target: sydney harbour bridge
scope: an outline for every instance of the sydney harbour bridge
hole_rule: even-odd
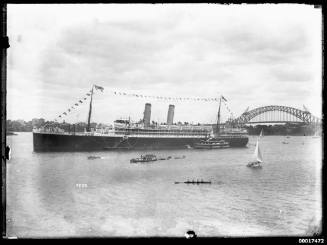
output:
[[[229,119],[226,123],[234,125],[256,124],[265,123],[300,123],[315,126],[321,125],[321,119],[313,115],[304,107],[305,110],[302,110],[291,107],[286,106],[274,105],[265,106],[256,108],[251,110],[247,110],[238,117],[234,119]]]

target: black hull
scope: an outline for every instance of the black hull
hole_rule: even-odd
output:
[[[148,150],[171,149],[179,149],[188,148],[188,146],[192,146],[201,140],[200,138],[174,138],[166,137],[168,138],[142,137],[133,137],[131,136],[127,138],[110,136],[96,136],[53,134],[41,133],[33,133],[33,148],[35,152],[71,151],[92,151],[115,150]],[[244,147],[248,142],[248,137],[236,137],[220,136],[218,140],[224,140],[229,143],[231,147]]]

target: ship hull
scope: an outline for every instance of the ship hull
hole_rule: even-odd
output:
[[[35,152],[71,151],[92,151],[115,150],[148,150],[171,149],[181,149],[191,147],[204,138],[197,138],[163,137],[158,138],[154,137],[135,137],[131,136],[127,137],[117,136],[101,136],[79,135],[58,134],[44,133],[37,133],[33,132],[33,148]],[[227,141],[231,147],[244,147],[248,142],[248,137],[234,137],[222,136],[216,139]]]

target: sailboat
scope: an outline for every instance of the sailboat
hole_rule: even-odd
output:
[[[317,130],[315,130],[315,132],[313,136],[311,137],[314,138],[320,138],[320,137]]]
[[[312,138],[320,138],[320,137],[316,132],[313,137],[312,135]]]
[[[262,128],[259,136],[259,137],[263,137],[263,130]]]
[[[254,161],[249,162],[247,165],[247,167],[256,168],[262,168],[261,162],[262,164],[263,160],[263,159],[261,151],[259,145],[259,137],[257,140],[256,147],[254,153]]]

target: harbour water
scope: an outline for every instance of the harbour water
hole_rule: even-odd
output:
[[[121,237],[138,236],[183,236],[187,230],[193,230],[199,236],[304,236],[312,226],[318,224],[321,219],[322,199],[321,190],[322,148],[321,138],[314,138],[310,136],[292,136],[288,138],[281,136],[264,136],[261,140],[264,163],[262,169],[251,169],[246,167],[247,162],[251,160],[257,137],[250,137],[248,147],[211,150],[199,150],[191,149],[167,151],[127,151],[113,152],[109,151],[97,152],[34,153],[32,143],[32,133],[19,133],[15,136],[7,136],[7,143],[12,149],[12,158],[7,164],[7,235],[21,237],[107,237],[117,236]],[[143,164],[130,164],[129,159],[148,153],[153,153],[160,157],[172,156],[172,159]],[[211,185],[196,185],[174,184],[175,181],[197,180],[213,181]],[[86,158],[92,154],[103,158],[91,160]],[[173,159],[184,155],[185,159]],[[290,144],[282,144],[284,140]]]

